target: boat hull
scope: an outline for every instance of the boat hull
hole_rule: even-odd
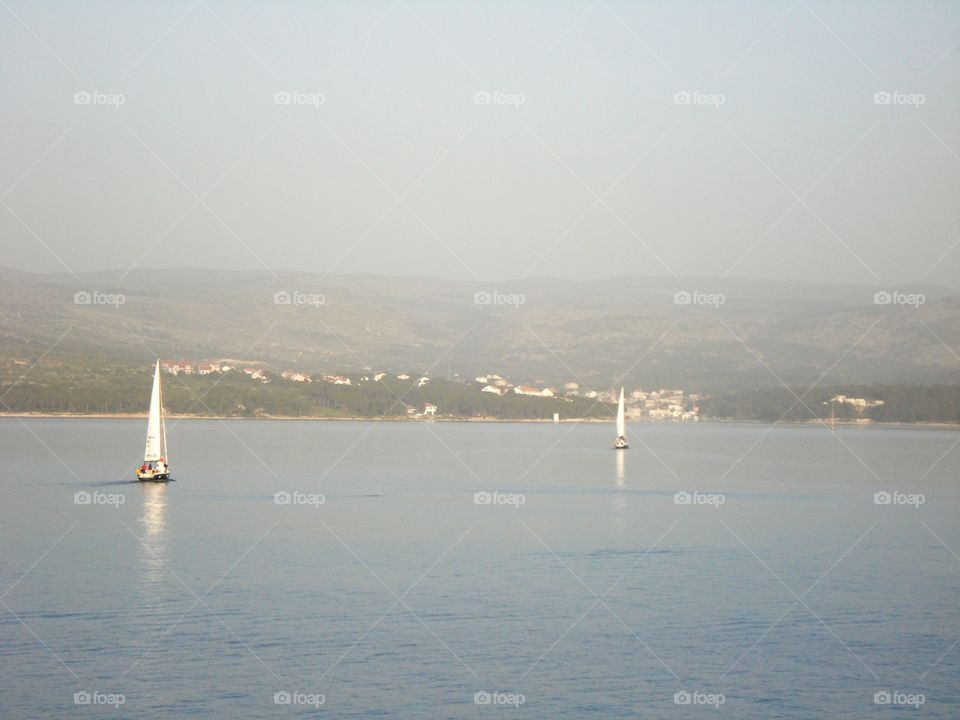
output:
[[[136,474],[137,479],[142,482],[159,481],[167,481],[171,478],[168,472],[158,473],[143,473],[138,471]]]
[[[621,450],[629,449],[629,445],[624,437],[618,437],[615,442],[614,449]]]

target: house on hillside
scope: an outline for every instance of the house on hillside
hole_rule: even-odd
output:
[[[539,397],[555,397],[556,391],[551,388],[545,388],[541,389],[529,386],[521,386],[523,385],[513,388],[514,393],[519,395]]]
[[[167,361],[161,361],[161,370],[170,374],[177,375],[181,373],[186,374],[193,374],[193,367],[189,362],[181,361]]]
[[[267,378],[262,370],[255,368],[244,368],[243,372],[251,378],[255,380],[259,380],[263,382],[267,382]]]
[[[850,397],[842,394],[833,397],[830,402],[835,402],[843,404],[848,404],[855,408],[858,412],[862,412],[865,409],[884,405],[884,400],[872,400],[864,398],[858,398]]]
[[[351,385],[352,383],[350,378],[346,376],[338,375],[323,375],[323,381],[333,384],[338,385]]]

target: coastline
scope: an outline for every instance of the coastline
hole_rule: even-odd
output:
[[[262,415],[254,417],[230,416],[166,414],[166,419],[174,420],[299,421],[337,422],[420,422],[475,423],[554,424],[553,419],[490,418],[484,417],[469,418],[461,417],[331,417]],[[147,413],[80,413],[16,412],[2,411],[0,418],[39,419],[76,419],[147,420]],[[889,428],[893,427],[947,429],[960,428],[960,423],[920,422],[837,421],[835,426],[861,428],[868,427]],[[696,422],[665,420],[632,420],[631,425],[649,425],[672,424],[680,425],[721,424],[749,424],[768,425],[772,424],[761,420],[703,419]],[[560,420],[558,424],[611,424],[612,418],[569,418]],[[774,423],[786,426],[807,426],[828,425],[825,421],[808,420],[799,422],[795,421]]]

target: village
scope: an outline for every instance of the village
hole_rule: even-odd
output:
[[[269,383],[274,380],[295,383],[328,383],[333,385],[352,386],[381,382],[388,376],[402,382],[412,381],[419,388],[427,387],[432,379],[428,376],[413,376],[407,373],[391,375],[383,371],[356,376],[312,374],[299,370],[289,369],[273,372],[234,360],[204,361],[179,361],[163,360],[160,365],[163,371],[171,375],[202,376],[235,372],[241,373],[258,382]],[[474,386],[477,392],[486,393],[502,397],[511,395],[571,401],[580,398],[600,403],[617,404],[620,388],[599,391],[582,389],[577,382],[566,382],[561,389],[549,386],[541,380],[534,381],[532,385],[515,384],[498,374],[476,375],[472,382],[455,375],[459,382]],[[699,421],[698,394],[685,394],[683,389],[664,389],[654,390],[634,389],[625,394],[626,418],[636,420],[661,420],[695,422]],[[407,414],[412,417],[437,417],[445,414],[436,403],[425,402],[422,407],[407,407]]]

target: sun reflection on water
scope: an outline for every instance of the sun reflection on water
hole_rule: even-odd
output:
[[[167,485],[163,483],[141,483],[143,495],[143,510],[139,520],[143,529],[141,541],[141,562],[145,572],[144,577],[145,585],[163,581],[167,550],[166,545],[166,535]]]

